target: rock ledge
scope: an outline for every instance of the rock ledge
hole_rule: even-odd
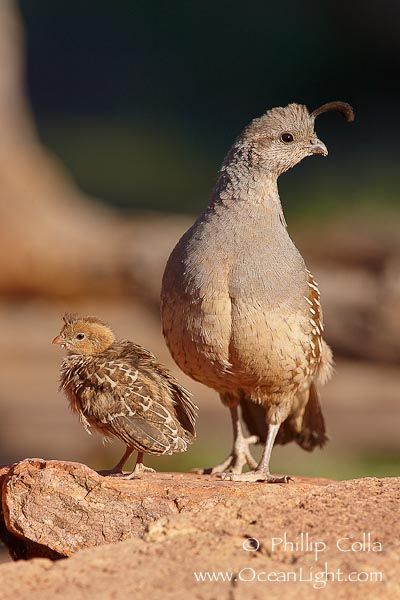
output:
[[[34,459],[27,459],[0,471],[2,494],[1,536],[15,558],[43,557],[0,566],[0,598],[39,599],[55,598],[117,598],[138,597],[183,599],[189,597],[209,599],[214,597],[238,600],[252,598],[314,598],[321,593],[309,579],[311,574],[324,570],[344,572],[382,573],[382,581],[328,582],[324,592],[326,598],[400,598],[398,559],[400,551],[400,521],[398,517],[400,497],[400,478],[369,478],[340,482],[317,479],[299,478],[287,485],[249,484],[226,482],[195,474],[167,473],[146,474],[141,480],[127,481],[116,478],[104,478],[82,464]],[[303,574],[304,580],[284,583],[265,582],[265,573],[289,571]],[[232,576],[230,581],[198,582],[194,573],[200,572],[229,572]],[[255,572],[256,580],[244,581],[241,576],[252,577]],[[48,559],[71,557],[67,560],[53,561]],[[315,543],[321,550],[316,554]]]

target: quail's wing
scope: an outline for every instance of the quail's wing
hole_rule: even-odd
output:
[[[132,445],[139,450],[156,454],[169,454],[186,450],[188,444],[181,427],[168,408],[145,393],[142,386],[132,386],[129,391],[129,395],[125,394],[121,400],[122,410],[114,415],[110,415],[108,425],[112,432],[128,445]]]
[[[158,367],[163,376],[170,393],[173,400],[175,414],[181,425],[190,437],[194,438],[196,434],[195,429],[195,425],[197,414],[197,407],[193,402],[191,398],[191,394],[183,387],[167,369]]]
[[[128,364],[134,368],[134,372],[138,371],[139,374],[137,380],[145,378],[152,387],[154,395],[154,384],[158,381],[158,389],[164,397],[168,398],[167,404],[172,412],[171,401],[173,405],[173,414],[183,428],[188,439],[193,439],[195,436],[195,424],[197,413],[197,407],[193,402],[191,398],[191,394],[181,385],[169,371],[169,370],[159,363],[154,355],[146,349],[128,340],[121,340],[113,345],[113,347],[119,360],[128,363],[122,368],[126,368]]]
[[[169,454],[186,450],[188,441],[173,411],[173,403],[168,404],[164,402],[157,383],[145,372],[141,371],[125,359],[107,361],[98,365],[96,369],[90,376],[92,382],[98,386],[98,404],[105,407],[98,416],[104,428],[111,434],[115,435],[128,445],[144,452],[158,454]]]

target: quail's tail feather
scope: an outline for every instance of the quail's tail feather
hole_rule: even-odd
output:
[[[284,438],[280,443],[285,443],[294,439],[303,450],[311,451],[317,447],[322,448],[329,439],[326,429],[325,420],[322,412],[318,390],[313,382],[309,388],[308,401],[305,408],[302,420],[302,425],[300,431],[292,424],[297,421],[289,416],[287,420],[287,426],[283,428],[283,436],[287,436],[288,440]]]
[[[317,447],[322,448],[329,439],[326,430],[325,421],[322,412],[318,392],[314,383],[312,383],[308,392],[308,399],[301,419],[295,409],[281,425],[275,443],[284,445],[292,441],[294,441],[305,450],[310,451]],[[240,403],[243,419],[250,434],[258,436],[261,443],[265,443],[268,431],[265,421],[265,412],[263,406],[255,403],[243,396]]]
[[[176,417],[184,431],[185,439],[189,442],[193,440],[196,436],[195,426],[197,414],[197,407],[193,402],[191,398],[191,394],[182,386],[178,382],[172,375],[172,374],[165,370],[164,375],[173,400]]]
[[[323,385],[331,379],[334,369],[334,363],[332,351],[331,349],[325,341],[326,340],[322,340],[322,349],[321,353],[320,362],[317,372],[317,379],[320,384]]]

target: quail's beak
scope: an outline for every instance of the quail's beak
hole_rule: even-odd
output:
[[[328,155],[328,150],[326,146],[322,141],[317,138],[315,138],[311,140],[310,145],[310,153],[312,154],[326,156]]]
[[[60,335],[56,336],[52,341],[52,344],[61,345],[64,343]]]

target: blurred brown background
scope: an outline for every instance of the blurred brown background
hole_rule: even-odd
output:
[[[231,443],[229,419],[216,394],[183,376],[172,362],[161,335],[158,302],[161,275],[171,248],[205,204],[224,154],[243,124],[270,106],[298,100],[311,107],[336,98],[354,103],[357,122],[351,127],[330,116],[320,122],[318,132],[332,153],[325,161],[308,160],[282,180],[281,192],[291,234],[321,286],[328,339],[335,352],[336,375],[323,391],[323,403],[332,440],[327,449],[309,455],[296,447],[277,448],[273,455],[273,470],[338,478],[399,474],[400,426],[400,249],[396,134],[400,124],[377,114],[376,105],[395,106],[395,92],[385,86],[386,55],[397,61],[399,43],[392,30],[394,3],[378,14],[355,2],[344,20],[332,5],[321,3],[310,21],[296,14],[297,3],[291,1],[284,23],[278,6],[268,13],[262,3],[253,2],[251,9],[233,1],[228,15],[222,3],[176,3],[172,10],[163,2],[151,3],[151,10],[141,3],[121,2],[116,8],[100,1],[88,9],[75,2],[16,2],[4,0],[0,3],[0,302],[1,361],[0,398],[0,463],[9,463],[30,456],[82,461],[97,469],[110,467],[121,453],[117,442],[103,446],[100,437],[89,437],[69,411],[65,400],[57,390],[61,351],[51,345],[65,310],[97,315],[111,323],[119,336],[128,337],[152,350],[194,394],[200,409],[197,441],[187,455],[148,461],[162,471],[211,465],[224,457]],[[375,60],[363,66],[370,50],[364,30],[378,33]],[[340,53],[334,52],[340,35]]]

